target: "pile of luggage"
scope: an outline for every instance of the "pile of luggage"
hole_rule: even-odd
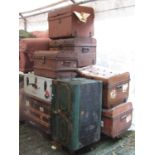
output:
[[[30,42],[25,45],[20,45],[20,64],[25,64],[20,66],[20,71],[24,72],[24,98],[22,105],[22,113],[24,120],[48,134],[52,135],[52,140],[61,144],[69,149],[69,150],[74,151],[100,140],[101,133],[102,133],[113,138],[118,137],[127,131],[131,125],[132,119],[132,103],[127,101],[129,93],[129,86],[130,76],[128,72],[124,73],[115,73],[104,68],[96,65],[96,39],[93,38],[94,32],[94,10],[89,7],[74,5],[56,10],[48,14],[49,30],[49,39],[32,40],[37,38],[29,39]]]

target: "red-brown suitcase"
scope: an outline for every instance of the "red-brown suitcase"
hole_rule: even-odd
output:
[[[68,53],[75,53],[77,55],[78,61],[78,67],[82,67],[95,64],[96,62],[96,39],[92,38],[70,38],[68,39],[63,39],[51,40],[50,43],[50,49],[51,51],[58,50]]]
[[[19,42],[19,70],[22,72],[26,73],[32,71],[33,71],[33,55],[34,51],[43,50],[48,50],[49,48],[49,43],[50,39],[48,38],[24,38],[26,39],[21,39]]]
[[[53,12],[51,12],[48,14],[49,32],[49,37],[54,39],[54,38],[81,37],[92,37],[94,34],[94,12],[93,8],[83,6],[73,5],[71,6],[70,6],[58,9]]]
[[[56,51],[39,51],[34,53],[34,73],[37,75],[46,77],[51,78],[59,78],[70,77],[74,77],[78,74],[75,71],[78,66],[78,61],[76,57],[75,53],[68,53],[68,54],[64,52]]]
[[[95,65],[97,66],[93,65],[95,66],[89,66],[78,69],[78,72],[80,76],[92,79],[99,80],[103,81],[103,97],[102,95],[103,101],[103,108],[111,108],[120,104],[127,101],[129,94],[129,87],[130,75],[128,72],[120,73],[115,73],[112,71],[102,67]]]
[[[27,122],[31,124],[44,132],[48,134],[52,133],[51,132],[51,103],[47,102],[44,101],[39,99],[26,94],[25,97],[25,103],[23,113],[24,111],[24,117],[26,121]]]
[[[123,134],[130,128],[132,121],[132,112],[133,110],[132,103],[130,102],[126,103],[123,103],[111,109],[104,109],[102,113],[102,120],[101,125],[102,129],[102,133],[113,138],[119,137]]]

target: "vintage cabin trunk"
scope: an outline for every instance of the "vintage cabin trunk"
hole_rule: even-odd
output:
[[[102,67],[93,65],[95,66],[92,66],[85,67],[78,69],[78,71],[80,76],[92,79],[99,80],[103,81],[103,105],[102,103],[103,108],[111,108],[120,104],[127,101],[129,94],[129,87],[130,75],[128,72],[120,73],[116,73],[112,71]]]
[[[49,37],[54,39],[58,38],[62,38],[81,37],[92,37],[94,34],[94,12],[93,8],[83,6],[73,5],[71,6],[70,6],[58,9],[49,13],[48,15],[49,31]]]
[[[104,109],[102,113],[102,133],[113,138],[119,137],[120,136],[124,133],[130,128],[132,121],[132,109],[133,111],[132,103],[130,102],[126,102],[128,103],[123,103],[111,109]]]
[[[52,85],[53,95],[52,102],[53,106],[52,113],[52,125],[53,140],[54,140],[68,148],[69,150],[74,151],[79,149],[92,143],[96,142],[100,140],[101,126],[100,128],[101,118],[101,111],[102,89],[102,84],[100,81],[90,80],[82,78],[74,78],[70,79],[54,80]]]
[[[74,53],[69,53],[57,51],[39,51],[34,53],[34,73],[37,75],[52,78],[61,78],[70,77],[74,77],[77,75],[76,70],[78,66],[78,59],[76,54]]]
[[[96,62],[96,39],[92,38],[70,38],[68,39],[63,39],[51,40],[50,43],[50,50],[53,51],[58,50],[56,51],[61,51],[66,54],[71,52],[76,54],[78,59],[78,67],[82,67],[95,64]]]
[[[35,97],[30,96],[27,94],[25,94],[25,103],[23,112],[25,120],[30,124],[47,134],[51,134],[51,103],[47,102],[46,102]]]
[[[49,48],[49,40],[51,39],[47,38],[24,38],[26,39],[21,39],[19,42],[19,70],[22,72],[26,73],[32,71],[33,71],[33,63],[34,65],[33,58],[33,54],[35,51],[42,50],[48,50]]]
[[[47,78],[35,75],[33,73],[29,73],[24,75],[24,89],[25,93],[38,98],[42,100],[47,102],[51,102],[52,94],[52,80],[51,78]]]

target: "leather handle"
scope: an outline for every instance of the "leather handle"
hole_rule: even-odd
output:
[[[126,117],[129,115],[125,114],[121,116],[120,119],[122,122],[125,118],[126,120]]]
[[[122,89],[123,85],[118,85],[117,84],[116,89]]]

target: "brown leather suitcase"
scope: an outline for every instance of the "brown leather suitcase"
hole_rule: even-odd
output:
[[[74,77],[78,74],[74,71],[77,69],[78,65],[78,61],[75,53],[68,53],[57,51],[39,51],[34,53],[34,73],[37,75],[46,77],[51,78],[59,78],[70,77]]]
[[[58,50],[68,53],[75,53],[77,55],[78,59],[78,67],[82,67],[95,64],[96,62],[96,39],[92,38],[86,38],[80,37],[82,38],[73,38],[63,39],[51,40],[50,43],[50,49],[51,51]]]
[[[99,66],[95,65],[93,66],[89,66],[77,69],[80,76],[92,79],[99,80],[103,81],[103,95],[102,97],[103,101],[103,105],[102,103],[103,108],[111,108],[120,104],[127,101],[129,94],[129,86],[130,76],[129,72],[120,73],[116,73],[106,68]]]
[[[50,39],[48,38],[24,38],[26,39],[21,39],[19,42],[19,70],[22,72],[26,73],[32,71],[33,71],[33,55],[34,51],[43,50],[48,50],[49,48],[49,43]]]
[[[94,34],[94,12],[93,8],[82,6],[75,5],[71,5],[63,8],[58,9],[49,13],[48,15],[49,31],[49,37],[54,39],[54,38],[81,37],[92,37]]]
[[[24,108],[23,113],[24,111],[24,117],[26,121],[27,122],[37,128],[48,134],[52,133],[51,132],[51,104],[50,102],[46,102],[35,97],[33,97],[27,94],[25,94],[25,101]]]
[[[111,109],[104,109],[102,113],[102,120],[101,124],[102,130],[101,128],[102,133],[113,138],[119,137],[123,134],[130,128],[132,121],[132,112],[133,110],[132,103],[130,102],[126,103],[123,103]]]

